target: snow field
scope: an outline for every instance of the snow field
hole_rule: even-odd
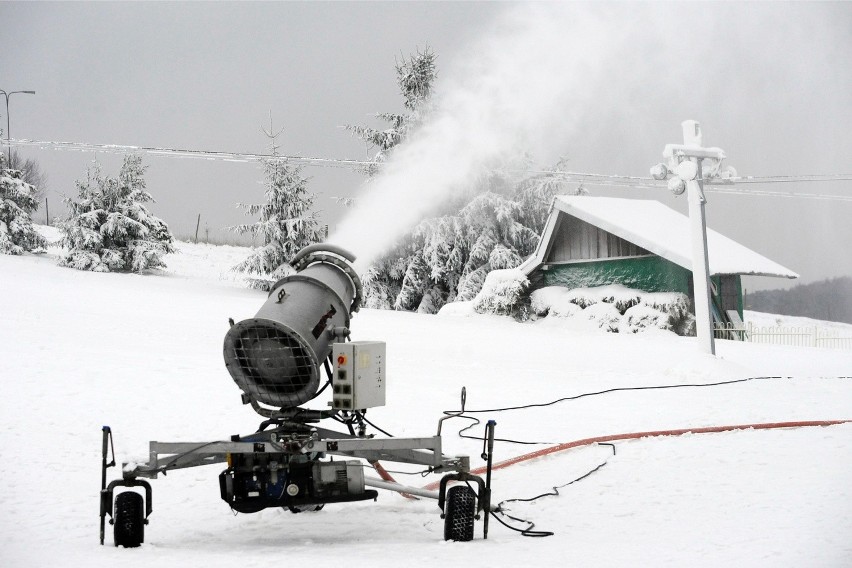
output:
[[[0,298],[3,394],[0,401],[1,474],[7,485],[0,498],[0,566],[148,566],[165,563],[183,566],[258,566],[276,562],[361,562],[376,566],[423,565],[436,562],[470,566],[552,565],[613,566],[840,566],[852,564],[851,426],[707,434],[617,442],[615,457],[607,446],[580,448],[494,472],[494,501],[537,495],[586,473],[606,459],[607,465],[591,476],[531,504],[508,504],[514,516],[535,520],[538,529],[555,531],[556,537],[525,539],[491,521],[489,541],[445,544],[436,504],[431,501],[412,502],[381,490],[378,502],[330,505],[318,513],[293,514],[279,510],[234,516],[218,496],[218,466],[176,471],[154,481],[154,510],[142,549],[127,550],[97,545],[101,424],[114,428],[118,462],[146,458],[148,440],[205,441],[253,431],[261,419],[239,401],[239,391],[224,369],[221,352],[228,316],[238,320],[253,316],[266,296],[218,277],[240,248],[179,244],[185,256],[166,257],[170,269],[146,275],[96,274],[55,267],[55,256],[0,257]],[[442,410],[457,410],[460,386],[468,387],[468,410],[523,405],[615,387],[712,382],[773,374],[794,377],[712,387],[610,393],[537,409],[475,415],[483,421],[468,433],[481,436],[486,419],[496,419],[498,437],[555,443],[614,433],[745,423],[852,418],[852,381],[852,355],[847,351],[780,347],[719,341],[716,359],[697,352],[695,339],[665,334],[625,335],[573,330],[551,317],[529,325],[498,316],[438,317],[364,309],[352,319],[353,338],[388,342],[388,406],[370,410],[369,419],[398,437],[433,434]],[[476,468],[482,443],[454,436],[468,421],[456,418],[444,424],[444,452],[469,455]],[[498,443],[494,453],[497,461],[543,447]],[[420,486],[436,479],[397,474],[398,481]],[[385,463],[392,470],[417,468]]]

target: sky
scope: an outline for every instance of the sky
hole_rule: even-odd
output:
[[[665,144],[682,142],[681,121],[692,118],[702,123],[705,145],[722,147],[740,175],[852,174],[852,3],[529,4],[463,2],[407,3],[32,3],[0,2],[0,90],[35,90],[37,95],[14,94],[9,102],[12,138],[263,153],[269,143],[260,128],[284,129],[278,140],[283,154],[363,160],[368,149],[341,127],[346,124],[383,125],[373,114],[403,110],[395,82],[394,61],[429,46],[438,56],[437,100],[456,129],[433,128],[420,145],[428,150],[399,165],[377,214],[362,216],[335,203],[332,196],[360,196],[367,192],[360,173],[338,168],[305,168],[323,220],[334,234],[338,227],[383,236],[382,222],[407,207],[424,214],[462,179],[428,175],[427,170],[463,174],[496,151],[524,148],[544,167],[565,156],[572,171],[643,176],[659,160]],[[852,241],[852,203],[772,197],[708,194],[707,217],[709,226],[799,273],[803,282],[852,274],[852,258],[844,244]],[[262,172],[257,164],[167,158],[146,156],[148,188],[158,202],[151,207],[180,236],[192,235],[201,214],[201,236],[222,237],[222,228],[245,221],[236,204],[262,201]],[[20,153],[38,160],[47,175],[51,217],[62,213],[61,197],[75,194],[74,183],[96,157],[110,176],[118,172],[121,156],[27,148]],[[593,195],[658,199],[685,213],[687,200],[661,191],[590,187]],[[850,182],[761,185],[764,190],[850,195]],[[746,279],[747,289],[771,288],[790,284],[776,279]],[[461,128],[474,118],[487,118],[492,128]],[[442,144],[456,152],[434,152]]]

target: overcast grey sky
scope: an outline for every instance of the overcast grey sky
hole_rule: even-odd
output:
[[[260,130],[272,114],[276,126],[286,129],[280,140],[283,154],[363,159],[364,145],[338,127],[349,122],[381,125],[370,118],[374,112],[402,110],[393,68],[395,58],[428,46],[438,54],[439,80],[450,80],[478,58],[483,38],[499,39],[501,31],[493,22],[519,7],[503,3],[0,3],[0,90],[37,90],[36,96],[14,95],[11,100],[11,135],[18,138],[262,153],[267,143]],[[565,114],[547,109],[549,126],[530,144],[542,166],[564,154],[572,170],[645,176],[667,143],[681,143],[680,121],[694,118],[703,124],[706,145],[722,147],[741,175],[852,173],[852,3],[823,3],[728,3],[644,5],[630,3],[606,6],[609,25],[594,33],[630,47],[616,62],[596,57],[596,49],[575,49],[541,72],[564,80],[578,96],[568,99]],[[852,273],[852,203],[710,194],[708,208],[710,226],[801,274],[804,282]],[[192,234],[197,213],[212,232],[243,220],[234,203],[262,200],[261,173],[257,165],[147,157],[149,189],[158,201],[153,208],[179,234]],[[74,184],[95,155],[28,148],[20,152],[39,160],[49,177],[51,214],[60,211],[60,194],[74,194]],[[357,194],[361,175],[341,169],[306,168],[325,221],[334,226],[345,212],[329,196]],[[770,190],[851,194],[849,182],[825,184],[760,186]],[[654,197],[684,212],[687,200],[649,191],[592,189],[595,195]],[[566,39],[580,33],[572,16],[590,8],[573,3],[563,10]],[[116,173],[120,157],[98,154],[108,174]],[[748,286],[773,288],[783,282],[761,278]]]

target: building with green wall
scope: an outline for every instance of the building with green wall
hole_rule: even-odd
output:
[[[694,300],[692,277],[690,227],[689,218],[656,201],[582,196],[556,196],[552,204],[549,217],[535,253],[520,266],[531,282],[530,291],[547,286],[561,286],[576,288],[617,284],[649,292],[682,292]],[[743,306],[741,275],[798,278],[797,274],[738,243],[708,228],[707,233],[709,265],[713,291],[713,316],[718,323],[741,322]]]

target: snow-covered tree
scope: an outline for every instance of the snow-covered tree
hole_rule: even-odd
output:
[[[17,170],[21,172],[20,179],[35,188],[35,199],[39,204],[44,200],[47,181],[47,175],[42,169],[39,163],[33,158],[25,158],[16,151],[11,151],[11,161],[7,163],[6,167],[13,170]]]
[[[493,270],[515,268],[535,250],[554,195],[583,192],[582,187],[572,191],[560,173],[565,171],[565,161],[561,160],[553,168],[533,175],[518,173],[532,168],[532,160],[527,154],[501,160],[465,187],[459,187],[452,200],[443,204],[436,216],[422,220],[362,276],[366,307],[435,313],[447,302],[473,299],[481,289],[488,273]],[[348,126],[349,130],[376,149],[367,176],[375,175],[397,146],[404,143],[412,131],[427,118],[431,105],[430,98],[436,76],[435,55],[428,49],[396,64],[397,80],[404,99],[405,113],[376,115],[390,124],[385,130]]]
[[[57,225],[63,233],[61,244],[67,251],[60,261],[60,265],[99,272],[120,271],[140,272],[146,269],[164,267],[163,256],[175,251],[172,236],[166,223],[151,213],[144,204],[154,200],[147,191],[141,157],[134,155],[127,155],[117,177],[105,177],[98,163],[88,169],[86,181],[77,181],[78,199],[65,198],[70,214]]]
[[[364,281],[367,306],[378,308],[412,310],[434,313],[446,303],[457,300],[472,300],[480,290],[488,273],[493,270],[515,268],[533,252],[538,242],[540,229],[530,227],[523,221],[532,217],[531,207],[542,208],[546,213],[550,200],[542,204],[529,200],[533,205],[526,208],[517,195],[533,186],[527,177],[516,173],[521,167],[514,161],[494,168],[444,206],[442,215],[423,220],[398,242],[396,246],[375,264]]]
[[[253,249],[249,257],[231,269],[244,274],[250,288],[267,290],[280,278],[289,274],[291,269],[288,263],[293,256],[304,247],[321,241],[324,235],[317,221],[317,214],[311,210],[316,196],[307,189],[308,179],[302,176],[301,168],[289,164],[280,157],[275,140],[278,134],[266,133],[271,141],[271,157],[263,161],[265,193],[266,201],[262,204],[238,204],[249,216],[259,216],[257,222],[230,227],[234,231],[241,234],[248,233],[262,238],[262,245]]]
[[[375,152],[370,156],[371,163],[364,172],[371,178],[379,171],[381,164],[387,160],[393,148],[405,140],[411,131],[421,123],[428,110],[434,82],[437,76],[436,63],[437,56],[427,47],[423,52],[419,51],[406,59],[397,60],[395,67],[397,78],[397,84],[404,99],[405,113],[377,113],[375,117],[388,123],[388,127],[383,129],[348,124],[345,128],[367,143],[369,151]]]
[[[45,239],[34,230],[30,216],[38,207],[37,188],[24,181],[22,171],[13,169],[7,169],[4,160],[5,156],[0,156],[0,253],[5,254],[19,255],[25,252],[43,253],[46,245]]]
[[[585,195],[589,192],[581,185],[573,187],[559,174],[567,170],[567,159],[563,157],[551,168],[540,173],[533,174],[519,182],[513,192],[513,199],[518,202],[521,211],[520,222],[540,235],[543,230],[549,213],[550,205],[555,195]],[[532,165],[528,160],[527,167]]]

